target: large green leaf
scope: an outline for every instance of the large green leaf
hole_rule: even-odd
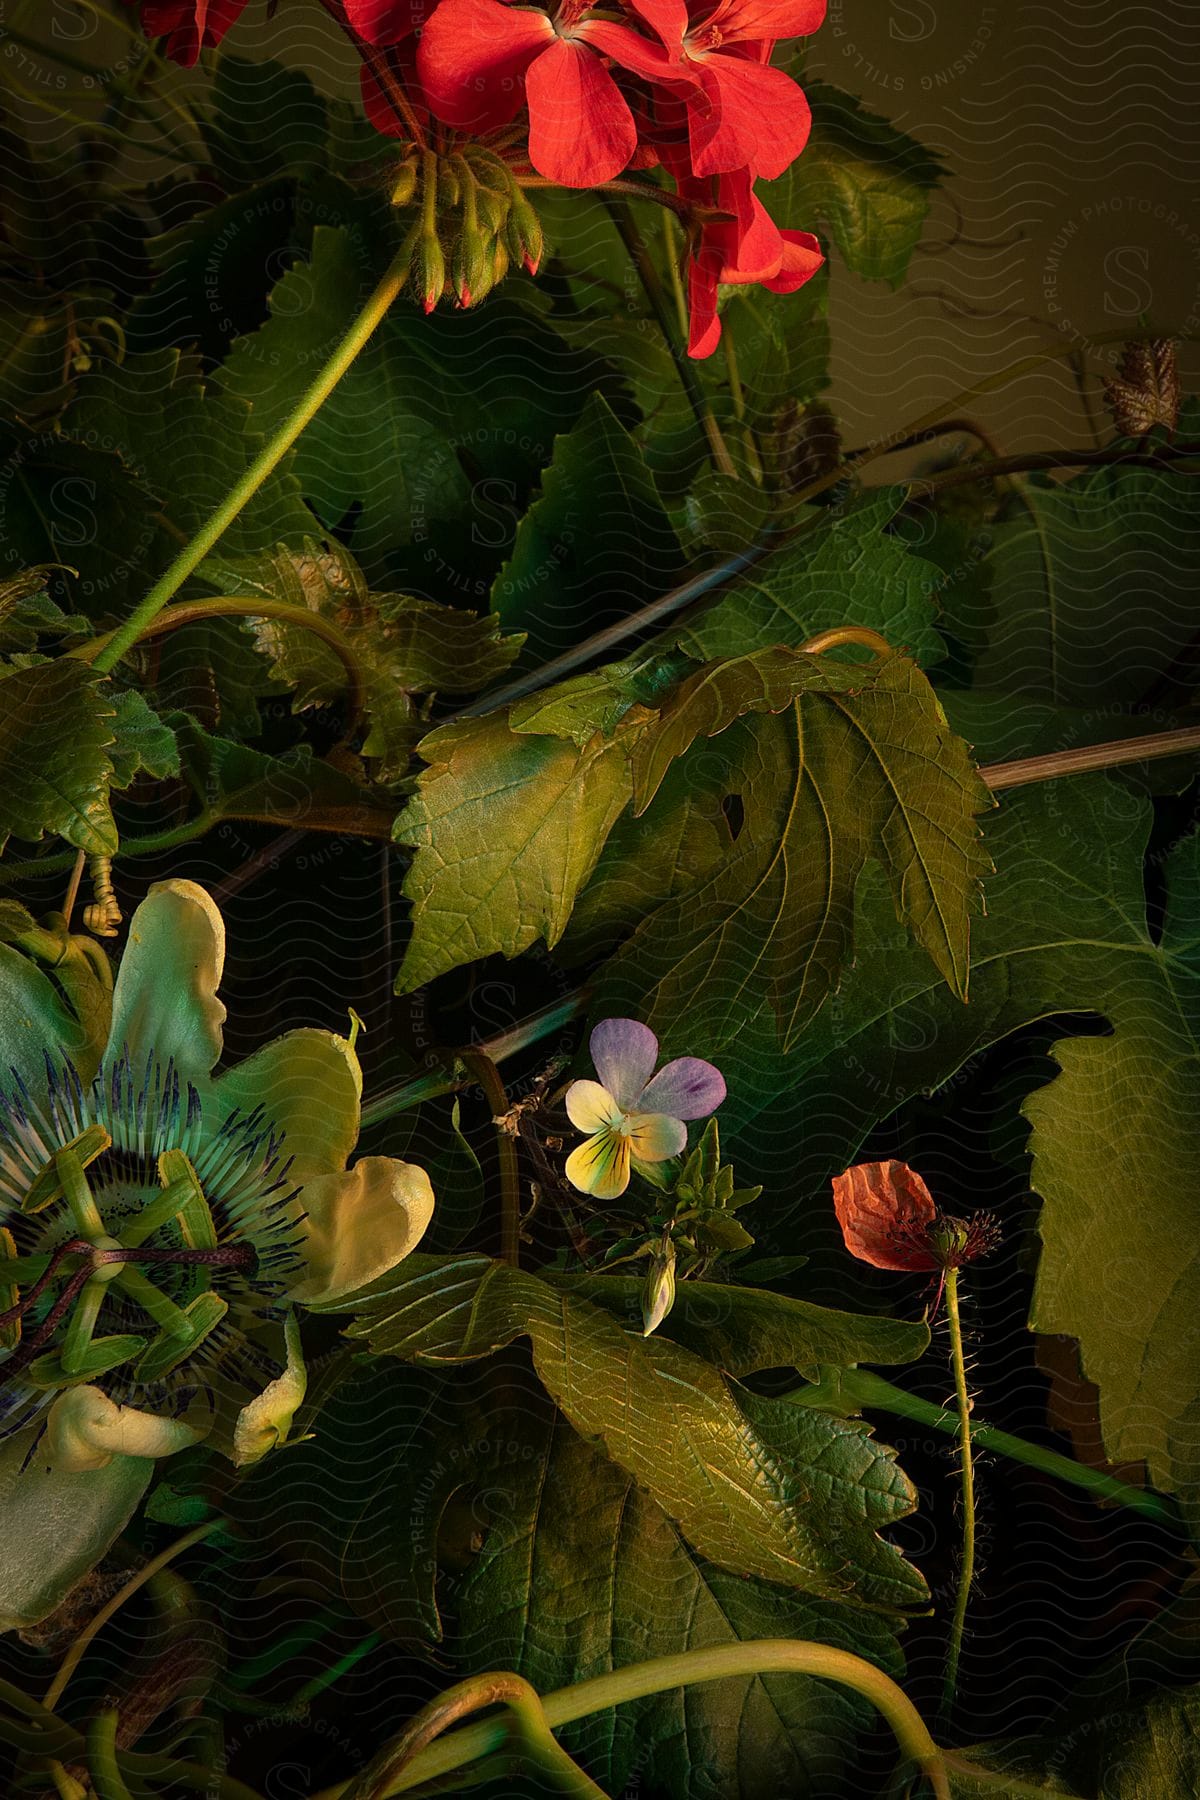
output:
[[[540,494],[520,523],[511,555],[492,586],[492,605],[506,626],[530,632],[530,648],[542,659],[552,657],[604,626],[635,611],[680,579],[682,551],[642,454],[601,395],[593,395],[571,432],[555,440],[552,462],[543,474]]]
[[[624,1330],[605,1310],[517,1269],[476,1255],[444,1260],[417,1253],[361,1301],[349,1335],[367,1340],[375,1353],[434,1365],[475,1360],[528,1336],[539,1378],[571,1423],[649,1491],[701,1555],[727,1568],[829,1597],[889,1610],[921,1603],[922,1579],[876,1532],[912,1509],[912,1490],[887,1451],[873,1443],[864,1429],[735,1389],[712,1365],[672,1343]]]
[[[79,383],[76,397],[62,419],[64,431],[74,440],[116,454],[160,502],[158,509],[149,507],[127,544],[128,577],[142,595],[153,577],[178,552],[179,542],[207,522],[261,447],[264,421],[250,418],[246,404],[202,379],[196,362],[170,349],[129,355],[121,364],[100,360]],[[225,532],[221,546],[227,554],[259,552],[281,541],[301,543],[314,525],[285,457]],[[110,611],[120,594],[105,593],[103,610]],[[157,521],[157,512],[165,513],[167,526]]]
[[[592,871],[609,829],[630,799],[630,777],[624,733],[606,741],[599,733],[582,748],[556,737],[516,734],[501,716],[447,724],[424,739],[419,749],[430,766],[421,776],[417,793],[396,822],[396,839],[417,851],[403,889],[413,904],[413,935],[397,979],[399,991],[408,991],[461,964],[495,952],[513,958],[542,938],[551,948],[565,929],[576,893]]]
[[[943,651],[935,626],[932,596],[941,580],[940,570],[918,557],[886,529],[902,496],[887,489],[836,515],[814,509],[808,526],[722,591],[715,603],[674,636],[683,650],[700,662],[784,644],[798,648],[817,631],[848,624],[868,626],[882,633],[895,648],[906,650],[922,663],[937,662]]]
[[[987,864],[975,815],[991,802],[961,741],[954,738],[923,675],[902,657],[885,660],[858,693],[803,692],[786,714],[741,722],[706,754],[725,757],[728,788],[741,797],[746,819],[731,855],[704,883],[665,903],[642,924],[601,978],[599,1008],[643,1017],[664,1037],[686,1018],[691,1044],[714,1054],[745,1030],[766,998],[777,1015],[781,1040],[789,1048],[834,987],[853,946],[854,891],[869,859],[884,863],[897,911],[960,1000],[967,992],[969,926]]]
[[[521,1427],[519,1453],[500,1460],[484,1479],[492,1517],[481,1549],[454,1590],[462,1657],[469,1669],[514,1668],[544,1694],[647,1658],[765,1637],[811,1638],[866,1657],[897,1676],[901,1665],[892,1625],[884,1619],[726,1572],[701,1558],[643,1489],[562,1425],[540,1428],[533,1421]],[[607,1792],[646,1791],[676,1800],[759,1800],[768,1794],[822,1800],[858,1793],[853,1753],[854,1735],[872,1722],[870,1709],[843,1689],[805,1677],[770,1676],[700,1683],[591,1716],[562,1731],[562,1740]]]
[[[781,226],[827,232],[854,273],[900,285],[923,228],[933,191],[946,171],[931,153],[888,120],[870,112],[854,97],[823,82],[805,80],[804,87],[812,108],[812,131],[805,151],[784,176],[765,190],[764,197]]]
[[[168,724],[176,734],[184,775],[210,824],[223,819],[242,819],[281,824],[311,830],[362,835],[385,840],[390,834],[394,809],[381,793],[353,780],[347,773],[315,757],[307,744],[278,757],[208,733],[188,714],[170,714]]]
[[[1188,1800],[1200,1790],[1200,1688],[1155,1694],[1145,1705],[1121,1707],[1089,1718],[1085,1724],[1059,1738],[1048,1735],[1010,1743],[972,1746],[951,1756],[949,1766],[953,1800],[1035,1800],[1036,1795],[1082,1797],[1102,1796],[1104,1800]]]
[[[82,663],[61,659],[15,670],[0,670],[0,850],[11,835],[37,842],[46,831],[59,834],[76,847],[95,853],[111,853],[117,847],[117,835],[107,800],[112,769],[108,751],[114,740],[114,704],[98,677]]]
[[[1036,475],[1023,482],[1021,502],[1012,502],[996,530],[986,569],[992,575],[985,646],[975,670],[976,685],[1034,700],[1090,709],[1135,703],[1149,695],[1194,639],[1197,628],[1196,590],[1200,579],[1200,496],[1189,476],[1168,471],[1117,467],[1095,469],[1061,484]]]
[[[391,552],[411,545],[410,565],[435,598],[482,597],[498,551],[508,548],[522,501],[539,469],[549,460],[554,435],[568,428],[605,371],[587,351],[569,349],[534,308],[503,292],[479,310],[426,315],[404,294],[301,437],[294,453],[294,472],[322,524],[343,527],[344,540],[375,576]],[[268,432],[281,422],[347,328],[381,273],[352,232],[319,225],[313,232],[311,260],[286,273],[271,295],[271,317],[259,330],[239,340],[219,375],[226,390],[252,406],[255,429]]]

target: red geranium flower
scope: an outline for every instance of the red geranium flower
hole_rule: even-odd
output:
[[[343,0],[347,21],[358,37],[371,46],[392,46],[413,33],[424,21],[436,0]]]
[[[693,84],[687,101],[692,170],[697,175],[725,174],[744,167],[770,180],[782,174],[803,150],[810,130],[810,109],[801,91],[786,73],[768,64],[776,40],[810,34],[823,22],[827,0],[716,0],[702,0],[689,11],[688,0],[629,0],[629,4],[659,36],[671,59],[675,78]]]
[[[792,293],[813,276],[825,261],[817,239],[811,233],[778,228],[755,195],[750,171],[744,169],[717,179],[712,201],[713,183],[681,180],[681,192],[693,199],[703,199],[736,217],[705,224],[688,266],[689,354],[697,360],[711,355],[719,343],[718,288],[724,284],[759,284],[776,293]]]
[[[632,112],[609,69],[608,60],[650,80],[675,79],[667,52],[626,25],[591,15],[590,0],[561,0],[553,16],[496,0],[442,0],[422,33],[417,69],[433,112],[449,125],[478,134],[509,123],[527,101],[529,112],[529,159],[544,177],[568,187],[588,187],[610,180],[630,163],[637,145],[637,129]]]
[[[175,61],[189,67],[195,64],[202,48],[218,44],[239,16],[248,0],[143,0],[140,13],[141,26],[148,37],[164,37],[166,54]]]

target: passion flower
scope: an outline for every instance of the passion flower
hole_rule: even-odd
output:
[[[367,1157],[346,1168],[358,1136],[361,1073],[351,1040],[317,1029],[288,1032],[240,1064],[215,1076],[226,1012],[217,995],[224,959],[224,926],[213,900],[191,881],[157,884],[134,916],[112,997],[108,1032],[98,1059],[69,1018],[51,976],[10,951],[0,961],[0,1292],[0,1439],[50,1415],[34,1461],[63,1473],[96,1471],[120,1456],[155,1457],[206,1437],[239,1462],[252,1461],[283,1440],[303,1390],[303,1361],[291,1308],[310,1302],[335,1305],[407,1256],[430,1222],[434,1196],[423,1169],[387,1157]],[[264,1383],[264,1344],[288,1322],[286,1368]]]

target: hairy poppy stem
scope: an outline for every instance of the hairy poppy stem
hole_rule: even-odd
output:
[[[963,1543],[956,1598],[948,1645],[941,1708],[942,1723],[948,1721],[955,1699],[967,1607],[974,1577],[975,1555],[975,1491],[970,1416],[971,1403],[967,1387],[958,1292],[959,1269],[950,1266],[945,1272],[945,1298],[958,1412],[963,1514]]]

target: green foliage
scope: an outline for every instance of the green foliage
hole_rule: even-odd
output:
[[[643,1488],[560,1424],[540,1429],[529,1423],[519,1456],[507,1459],[486,1477],[493,1521],[456,1594],[463,1659],[469,1669],[512,1667],[544,1694],[642,1658],[769,1636],[815,1639],[863,1655],[896,1674],[899,1662],[892,1625],[884,1619],[730,1573],[701,1558]],[[624,1792],[633,1780],[675,1800],[702,1792],[717,1800],[777,1792],[826,1800],[856,1791],[847,1764],[856,1733],[872,1721],[860,1700],[826,1684],[790,1676],[703,1683],[591,1716],[564,1731],[563,1742],[610,1794]]]
[[[564,930],[575,895],[591,873],[609,829],[630,798],[630,778],[624,741],[596,739],[581,749],[557,738],[517,734],[501,716],[446,725],[422,741],[421,752],[428,764],[415,795],[396,822],[396,839],[417,851],[404,890],[413,903],[413,935],[396,983],[405,992],[464,962],[496,952],[515,957],[542,938],[552,948]]]
[[[385,799],[328,762],[315,758],[307,744],[277,757],[205,731],[194,718],[176,712],[167,719],[178,740],[182,772],[209,825],[224,819],[262,820],[319,831],[360,833],[370,837],[387,838],[393,814]]]
[[[899,495],[886,489],[835,513],[815,509],[791,540],[721,591],[716,601],[674,635],[682,649],[700,661],[786,644],[797,648],[818,631],[849,624],[871,627],[924,664],[939,660],[943,647],[934,627],[933,595],[940,579],[938,570],[915,555],[885,529],[896,512]]]
[[[47,832],[58,833],[78,848],[97,853],[111,853],[118,842],[107,799],[112,767],[108,752],[114,738],[113,705],[100,680],[82,663],[62,660],[0,671],[0,850],[12,835],[36,842]]]
[[[859,275],[900,285],[928,214],[931,194],[947,171],[926,148],[882,117],[865,109],[857,99],[823,82],[805,80],[804,87],[812,108],[812,130],[806,152],[769,191],[771,209],[780,224],[829,233],[849,268]]]
[[[755,719],[727,735],[727,788],[741,796],[746,818],[734,848],[702,886],[688,889],[646,918],[603,975],[598,1005],[603,1012],[642,1016],[668,1041],[679,1018],[687,1017],[690,1047],[712,1054],[732,1041],[768,1000],[777,1017],[780,1039],[787,1050],[826,999],[852,949],[855,890],[869,858],[883,862],[897,910],[959,1000],[966,995],[970,919],[988,863],[974,817],[989,801],[963,744],[951,736],[932,691],[914,665],[892,657],[856,693],[802,692],[785,715]]]
[[[416,1253],[360,1303],[351,1335],[367,1340],[375,1353],[435,1364],[472,1361],[528,1336],[539,1379],[573,1425],[646,1488],[700,1554],[720,1565],[810,1592],[888,1610],[920,1604],[924,1587],[917,1573],[876,1533],[912,1508],[912,1491],[887,1452],[874,1446],[863,1429],[736,1390],[707,1362],[668,1342],[627,1333],[601,1309],[528,1274],[476,1255],[446,1260]],[[815,1494],[823,1501],[817,1510],[802,1503]]]
[[[493,586],[492,603],[505,625],[531,632],[531,646],[542,659],[557,654],[623,614],[634,612],[679,579],[683,555],[644,458],[600,394],[591,398],[571,432],[555,441],[553,458],[543,474],[540,494],[523,517],[509,558]]]

